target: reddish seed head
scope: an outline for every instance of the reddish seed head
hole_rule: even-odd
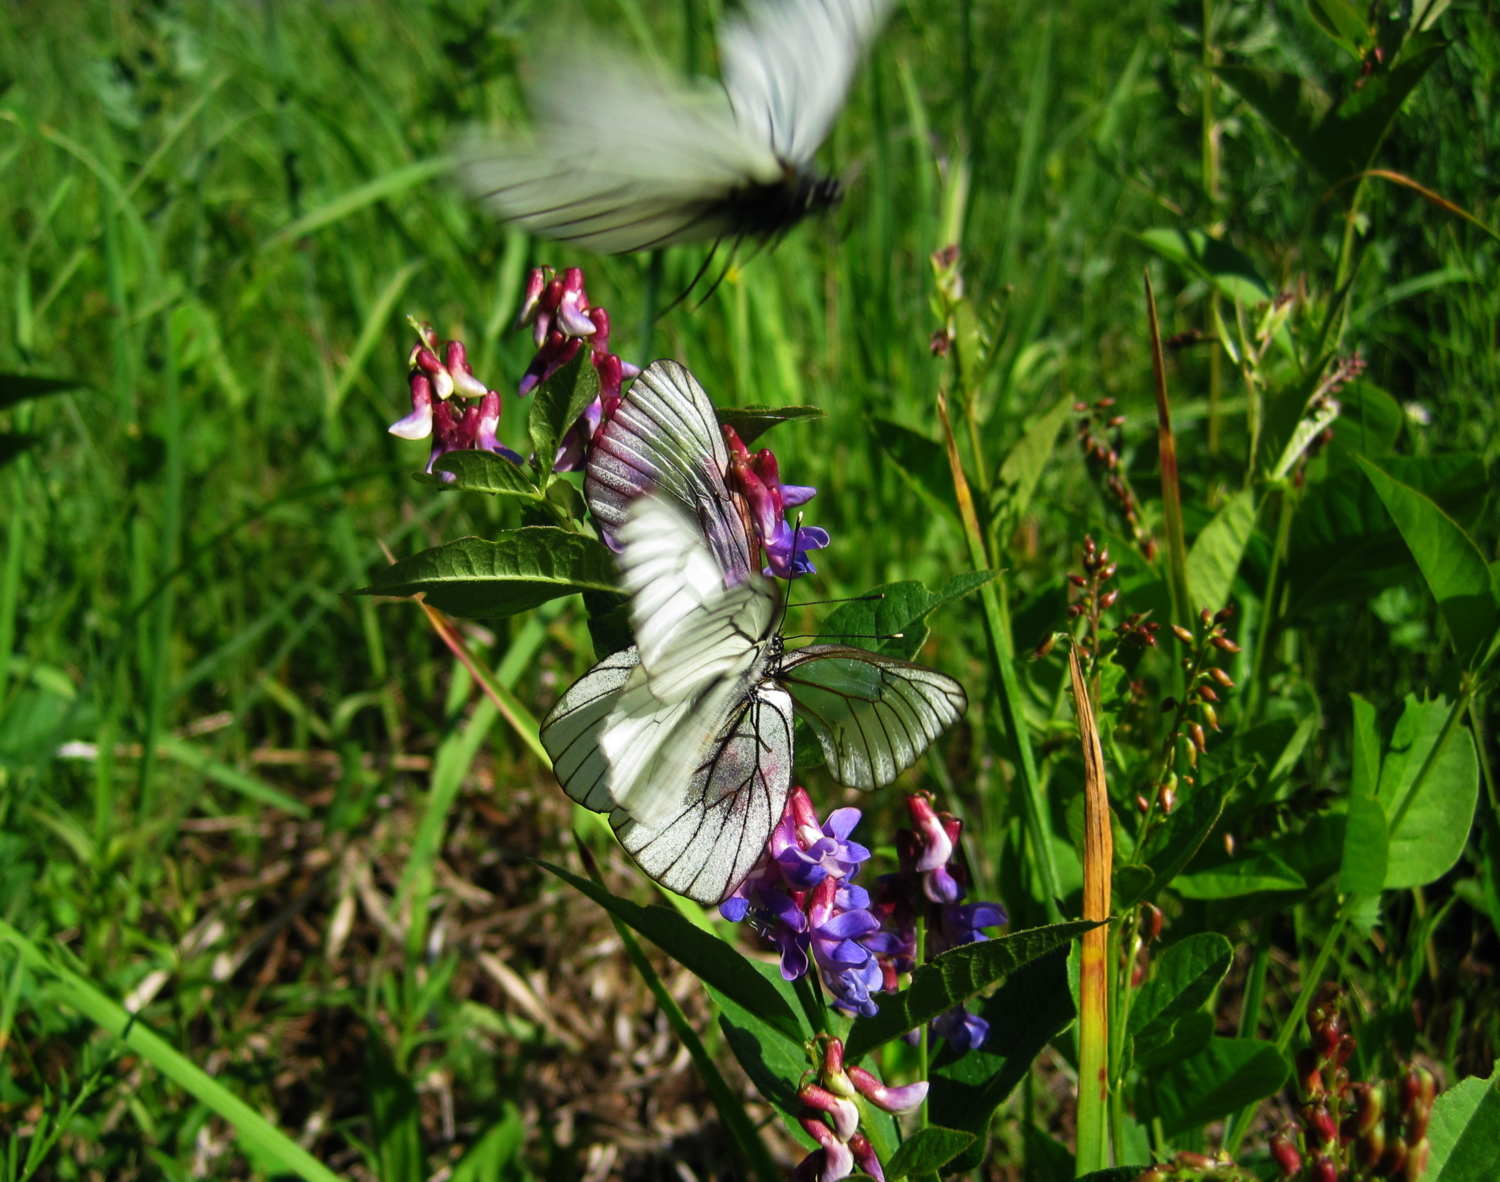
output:
[[[1138,794],[1135,799],[1138,810],[1143,814],[1149,810],[1150,805],[1148,800],[1144,795]]]
[[[1145,922],[1145,931],[1149,941],[1154,942],[1160,938],[1163,927],[1163,915],[1160,909],[1154,905],[1148,903],[1143,905],[1143,914]]]
[[[1101,596],[1099,605],[1101,610],[1107,610],[1113,606],[1119,599],[1119,593],[1118,589],[1112,589]]]
[[[1191,631],[1180,625],[1175,623],[1171,625],[1171,630],[1178,640],[1185,644],[1192,644],[1194,639]]]
[[[1241,647],[1227,637],[1223,636],[1214,636],[1211,641],[1216,647],[1222,650],[1233,654],[1237,654],[1241,652]]]
[[[1283,1133],[1279,1132],[1272,1137],[1269,1147],[1270,1153],[1285,1179],[1291,1180],[1301,1171],[1303,1163],[1302,1155],[1293,1142]]]
[[[1205,733],[1201,725],[1195,722],[1188,723],[1188,731],[1193,745],[1199,753],[1206,753],[1206,740]]]
[[[1159,787],[1158,798],[1159,803],[1165,814],[1170,815],[1175,804],[1175,791],[1170,785],[1164,784]]]
[[[1216,667],[1211,667],[1208,671],[1209,676],[1221,686],[1225,688],[1234,688],[1234,682],[1223,670]]]

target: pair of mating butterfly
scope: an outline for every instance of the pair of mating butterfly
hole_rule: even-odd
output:
[[[603,431],[588,461],[584,489],[594,519],[615,538],[636,645],[605,658],[568,690],[542,724],[541,736],[565,792],[589,809],[607,813],[622,844],[650,876],[670,889],[710,905],[726,898],[753,869],[782,815],[792,776],[794,717],[800,714],[816,737],[834,780],[860,789],[880,788],[908,768],[967,705],[959,683],[929,668],[843,644],[815,644],[786,652],[779,628],[783,607],[775,584],[754,569],[745,512],[725,480],[730,458],[712,404],[689,372],[673,361],[657,361],[640,374]]]

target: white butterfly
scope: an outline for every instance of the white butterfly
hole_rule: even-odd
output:
[[[779,631],[782,601],[774,583],[754,571],[745,524],[724,480],[729,460],[711,403],[686,368],[665,360],[645,370],[621,403],[590,460],[585,488],[595,517],[611,531],[621,549],[622,576],[637,644],[602,661],[568,690],[542,724],[541,735],[560,783],[572,798],[595,811],[607,812],[623,845],[649,875],[668,888],[705,903],[717,903],[733,891],[759,858],[783,810],[792,772],[794,710],[816,734],[832,776],[843,784],[871,790],[895,779],[967,706],[959,683],[926,667],[845,645],[814,645],[786,652]]]
[[[861,60],[892,8],[892,0],[752,0],[740,17],[725,21],[719,37],[724,87],[722,93],[661,76],[649,66],[616,48],[574,44],[545,58],[528,94],[536,126],[534,140],[497,140],[474,134],[459,148],[463,184],[498,215],[534,233],[606,253],[651,249],[683,242],[775,236],[803,217],[839,201],[840,183],[813,170],[813,155],[831,130]]]

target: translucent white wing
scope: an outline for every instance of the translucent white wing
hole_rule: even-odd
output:
[[[540,725],[540,736],[560,784],[571,798],[595,812],[608,812],[616,806],[609,789],[609,765],[598,742],[602,728],[639,662],[634,646],[603,659],[573,685],[555,705]]]
[[[630,598],[630,615],[640,657],[651,691],[664,703],[699,693],[710,682],[745,677],[761,659],[761,648],[772,634],[779,602],[771,582],[756,574],[741,582],[726,586],[725,574],[696,519],[675,501],[650,492],[633,502],[616,536],[621,549],[622,588]]]
[[[535,122],[534,138],[504,140],[473,133],[459,145],[460,177],[465,187],[492,211],[534,233],[608,253],[656,248],[680,242],[717,239],[737,229],[724,204],[743,185],[777,183],[785,172],[767,144],[739,127],[724,95],[670,81],[619,48],[586,44],[544,58],[528,95]]]
[[[783,811],[791,777],[793,712],[789,695],[769,683],[751,691],[708,746],[676,808],[664,811],[659,821],[648,823],[620,809],[610,817],[619,839],[646,873],[665,887],[708,905],[719,903],[744,879],[766,848],[770,833]]]
[[[590,455],[584,489],[592,515],[615,535],[624,524],[628,506],[648,492],[673,500],[698,522],[729,584],[744,582],[751,574],[749,542],[744,523],[732,502],[723,476],[728,467],[728,454],[712,402],[688,370],[676,362],[664,360],[651,364],[632,384]]]
[[[736,119],[748,136],[769,145],[774,156],[797,167],[807,164],[828,134],[846,98],[854,73],[893,7],[891,0],[760,0],[747,6],[744,16],[724,23],[719,36],[724,81]]]
[[[798,714],[807,721],[820,742],[831,775],[843,785],[869,790],[888,784],[919,757],[966,709],[967,698],[959,682],[930,668],[848,646],[813,644],[786,655],[776,680],[791,692]]]

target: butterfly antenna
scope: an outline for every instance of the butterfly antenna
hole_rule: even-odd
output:
[[[802,601],[796,606],[811,606],[860,602],[882,601],[885,597],[883,592],[857,597],[849,597],[815,601]]]
[[[713,261],[722,239],[716,239],[712,245],[704,260],[690,282],[675,299],[658,313],[655,318],[659,320],[684,302],[688,296],[707,272]]]
[[[740,235],[736,237],[728,259],[718,277],[695,306],[695,311],[701,309],[717,290],[727,276],[729,271],[734,265],[737,253],[744,236]]]
[[[802,526],[803,514],[799,512],[793,529],[792,562],[795,567],[798,550],[798,543]],[[778,623],[777,632],[780,633],[784,627],[786,618],[790,607],[790,599],[791,581],[789,578],[782,606],[781,617]]]

